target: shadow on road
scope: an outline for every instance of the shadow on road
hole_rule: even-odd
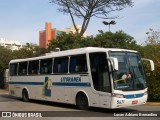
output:
[[[36,104],[41,104],[50,106],[63,108],[67,109],[71,109],[71,112],[70,110],[68,111],[60,111],[62,112],[56,111],[47,111],[47,115],[46,115],[46,111],[44,115],[48,116],[53,116],[62,117],[63,114],[63,117],[114,117],[114,114],[119,114],[124,113],[122,114],[128,113],[132,113],[137,112],[136,110],[127,108],[111,109],[102,108],[98,108],[92,107],[88,109],[90,110],[79,110],[77,106],[68,104],[61,103],[51,102],[44,101],[34,100],[29,101]]]
[[[13,101],[11,102],[16,101],[21,101],[21,99],[7,94],[1,94],[0,97],[0,102],[10,102]]]
[[[33,100],[30,100],[30,102],[37,104],[41,104],[51,106],[63,108],[76,110],[76,111],[80,109],[75,105],[63,103],[52,102],[48,101]],[[94,107],[90,107],[89,110],[86,111],[91,112],[108,113],[121,113],[132,112],[136,112],[136,110],[128,108],[123,108],[113,109],[99,108]]]

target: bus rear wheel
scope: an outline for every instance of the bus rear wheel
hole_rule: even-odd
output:
[[[22,93],[22,98],[24,102],[28,102],[29,101],[29,97],[28,93],[26,89],[24,89]]]
[[[76,101],[77,106],[81,109],[84,110],[85,110],[89,109],[88,102],[88,100],[85,94],[83,93],[79,93],[81,94],[78,94]]]

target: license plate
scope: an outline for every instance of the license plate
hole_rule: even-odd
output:
[[[132,104],[137,104],[138,102],[138,100],[134,100],[133,102],[132,100]]]

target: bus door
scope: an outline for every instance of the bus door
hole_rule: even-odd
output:
[[[111,88],[109,75],[108,68],[108,63],[106,59],[106,53],[104,52],[100,52],[96,53],[90,53],[90,65],[92,78],[94,90],[96,90],[96,93],[98,93],[99,99],[99,105],[100,107],[109,108],[111,104]]]

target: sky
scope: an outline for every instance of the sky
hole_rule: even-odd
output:
[[[51,22],[53,28],[62,29],[64,29],[72,26],[72,22],[70,16],[66,15],[62,13],[58,12],[57,7],[49,3],[49,0],[0,0],[0,38],[2,37],[7,39],[10,40],[20,41],[24,44],[28,42],[29,43],[34,43],[39,44],[39,31],[44,30],[45,28],[45,23],[47,22]],[[130,35],[140,44],[143,44],[144,42],[147,38],[146,32],[148,32],[149,28],[153,28],[155,30],[159,30],[160,26],[160,0],[131,0],[135,3],[133,3],[133,7],[128,7],[123,10],[119,11],[120,12],[112,13],[119,16],[119,18],[115,19],[116,23],[114,26],[111,26],[111,31],[114,32],[121,30]],[[91,20],[87,29],[87,33],[90,35],[94,35],[98,34],[98,30],[108,31],[108,27],[106,26],[102,23],[103,19],[93,18],[91,18]],[[81,20],[77,20],[77,24],[81,25]],[[107,19],[107,20],[104,20],[109,22],[112,21]]]

